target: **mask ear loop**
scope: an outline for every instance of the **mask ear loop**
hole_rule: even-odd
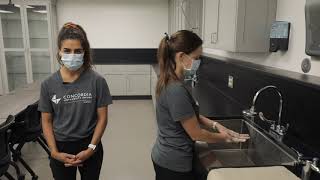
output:
[[[191,81],[192,85],[192,87],[195,87],[195,84],[198,83],[198,74],[197,73],[188,78],[184,79],[184,81]],[[192,69],[193,65],[194,67],[194,61],[196,60],[193,60],[190,56],[186,54],[192,61],[192,65],[190,69]]]

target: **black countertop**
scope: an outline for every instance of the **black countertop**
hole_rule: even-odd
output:
[[[320,90],[320,77],[315,76],[286,70],[281,69],[262,65],[244,61],[234,59],[205,53],[204,52],[203,56],[213,58],[220,61],[225,63],[232,64],[259,71],[267,72],[269,75],[274,76],[282,78],[287,80],[296,82],[300,84],[306,85],[311,87],[315,87]],[[159,74],[159,67],[156,61],[153,63],[153,66],[158,74]]]
[[[281,69],[262,65],[244,61],[230,58],[226,57],[223,57],[206,53],[203,53],[203,56],[212,58],[220,61],[225,63],[232,64],[239,66],[241,66],[244,68],[248,68],[252,70],[261,71],[268,73],[271,76],[275,76],[276,78],[280,78],[284,79],[288,81],[294,81],[294,82],[320,90],[320,77],[315,76],[286,70]]]
[[[193,91],[194,97],[199,101],[200,107],[200,112],[204,115],[208,117],[220,119],[223,118],[238,118],[242,116],[242,110],[249,108],[242,105],[234,99],[230,99],[230,96],[225,96],[223,92],[219,92],[219,88],[215,88],[215,85],[211,82],[210,82],[205,78],[199,79],[199,83]],[[300,84],[304,86],[311,87],[320,90],[320,78],[315,76],[303,74],[266,66],[229,58],[204,53],[203,56],[212,58],[222,63],[225,63],[232,66],[240,66],[245,69],[263,72],[269,76],[278,79],[282,79]],[[156,73],[159,75],[159,64],[153,64],[153,67]],[[216,102],[226,102],[222,104],[217,104]],[[212,89],[216,89],[218,91],[212,91]],[[220,109],[225,109],[224,111],[220,111]]]

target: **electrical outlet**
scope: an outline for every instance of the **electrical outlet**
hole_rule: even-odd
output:
[[[234,86],[234,80],[233,76],[229,75],[228,82],[228,86],[229,88],[233,88]]]

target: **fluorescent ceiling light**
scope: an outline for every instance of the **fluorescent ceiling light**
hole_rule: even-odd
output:
[[[33,12],[45,14],[48,12],[45,10],[33,10]]]
[[[7,14],[11,14],[15,12],[3,10],[0,10],[0,13]]]
[[[14,4],[14,6],[20,8],[21,6],[22,5]],[[33,9],[31,8],[35,8],[34,7],[27,5],[26,8]]]

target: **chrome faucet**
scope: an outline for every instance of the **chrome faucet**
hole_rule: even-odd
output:
[[[301,173],[301,180],[309,180],[310,178],[311,172],[313,171],[319,174],[320,174],[320,168],[318,166],[319,158],[304,157],[304,155],[293,148],[290,148],[297,153],[298,157],[298,162],[297,160],[298,165],[303,165]]]
[[[283,100],[281,92],[280,92],[276,86],[267,86],[262,88],[255,94],[255,95],[253,99],[252,105],[250,109],[246,110],[243,111],[243,113],[244,117],[254,122],[254,119],[256,115],[259,115],[260,119],[271,124],[269,134],[278,140],[282,141],[282,139],[286,132],[289,126],[289,124],[285,127],[281,125],[281,120],[283,104]],[[279,111],[277,124],[276,122],[272,120],[267,120],[269,119],[265,118],[262,112],[258,113],[257,113],[255,108],[256,104],[256,102],[260,94],[267,89],[274,89],[277,93],[279,96]]]

